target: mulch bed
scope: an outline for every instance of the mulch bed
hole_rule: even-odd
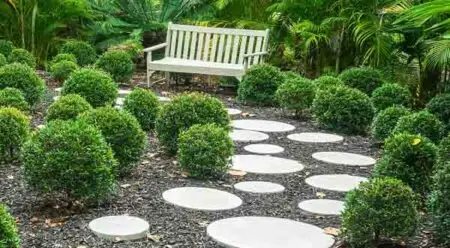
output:
[[[279,145],[285,148],[285,152],[278,156],[297,160],[305,165],[305,169],[298,173],[283,175],[258,175],[248,174],[243,177],[226,176],[220,180],[210,181],[200,181],[189,178],[178,169],[176,159],[165,156],[160,150],[154,134],[149,135],[150,145],[145,157],[133,174],[119,182],[116,196],[101,205],[85,208],[78,206],[68,208],[65,203],[50,199],[45,200],[27,189],[23,182],[19,164],[0,166],[0,202],[9,206],[13,215],[17,217],[23,248],[42,247],[46,248],[61,247],[83,248],[88,247],[108,248],[173,247],[219,247],[206,236],[206,226],[213,221],[229,217],[244,216],[269,216],[287,218],[313,224],[322,228],[331,227],[339,228],[340,222],[339,217],[331,216],[319,216],[302,211],[297,206],[300,201],[316,198],[318,193],[325,193],[325,198],[343,200],[345,194],[336,192],[314,189],[305,183],[304,179],[309,176],[321,174],[342,173],[370,177],[372,167],[359,167],[332,165],[316,161],[311,157],[312,153],[320,151],[346,151],[379,158],[381,149],[368,138],[346,136],[344,142],[333,144],[304,144],[286,139],[287,133],[270,133],[270,139],[264,142]],[[165,190],[185,186],[200,186],[214,188],[234,193],[242,198],[244,202],[242,206],[234,210],[211,213],[182,209],[164,202],[161,195]],[[107,215],[121,215],[123,214],[138,216],[149,221],[151,234],[148,239],[130,242],[112,242],[104,241],[94,236],[86,226],[93,219]],[[301,121],[290,118],[278,109],[241,106],[231,97],[220,95],[226,105],[240,109],[246,113],[250,113],[251,117],[236,116],[232,118],[250,118],[281,121],[295,126],[297,130],[290,132],[322,131],[309,121]],[[286,189],[282,194],[256,195],[235,191],[232,185],[244,180],[266,180],[284,185]],[[436,247],[429,240],[430,232],[425,228],[406,246],[415,248]],[[33,126],[42,124],[45,107],[41,107],[33,116]],[[243,149],[246,143],[238,143],[236,154],[250,154]],[[342,245],[337,241],[336,247]],[[50,101],[50,94],[46,99]]]

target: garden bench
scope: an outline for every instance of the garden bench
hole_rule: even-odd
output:
[[[143,50],[147,53],[147,82],[150,87],[152,85],[151,78],[152,74],[157,71],[162,71],[166,72],[164,79],[152,83],[155,83],[164,80],[169,80],[170,72],[213,75],[236,77],[239,81],[250,66],[263,62],[263,57],[268,54],[268,48],[269,30],[252,30],[221,28],[216,28],[186,25],[181,25],[169,23],[168,26],[166,42]],[[157,61],[152,59],[152,52],[165,47],[165,57]]]

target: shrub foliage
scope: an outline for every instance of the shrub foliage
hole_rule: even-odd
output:
[[[449,198],[450,192],[450,162],[446,161],[445,163],[441,164],[434,174],[433,179],[433,186],[432,191],[429,197],[428,208],[431,214],[432,219],[432,223],[435,231],[435,234],[439,242],[446,245],[450,245],[450,202]]]
[[[450,130],[450,94],[442,94],[436,96],[429,101],[426,106],[429,112],[437,116],[446,126],[447,130]]]
[[[63,61],[70,61],[76,64],[77,64],[77,59],[75,55],[74,54],[64,53],[59,53],[61,54],[57,54],[51,61],[53,65],[54,64]]]
[[[319,90],[323,90],[327,89],[331,87],[342,86],[344,85],[343,81],[337,77],[331,76],[322,76],[314,80],[314,83],[317,89]]]
[[[60,53],[66,53],[75,55],[78,65],[83,66],[89,65],[94,63],[96,59],[96,54],[95,50],[91,45],[86,42],[83,41],[71,40],[62,45],[60,49]]]
[[[398,84],[387,83],[381,86],[373,91],[372,96],[373,103],[376,110],[380,111],[392,106],[397,105],[403,106],[407,108],[411,107],[413,99],[411,92],[406,88]]]
[[[404,116],[399,119],[393,132],[396,133],[401,133],[405,132],[413,134],[419,134],[426,137],[430,139],[434,142],[439,142],[443,137],[445,131],[445,127],[443,123],[434,115],[426,111],[421,111]]]
[[[377,114],[372,124],[372,135],[376,140],[383,141],[390,136],[394,129],[399,119],[404,116],[408,115],[412,112],[406,108],[401,106],[392,106],[381,111]]]
[[[2,90],[0,90],[0,107],[12,107],[24,112],[25,112],[29,111],[30,107],[25,98],[23,94],[19,89],[6,87]]]
[[[61,96],[58,100],[54,102],[48,107],[46,117],[46,121],[50,121],[58,119],[61,120],[65,120],[76,119],[79,114],[83,113],[92,109],[91,105],[82,97],[78,95],[74,94],[67,95]]]
[[[101,69],[106,72],[109,73],[116,82],[128,83],[130,80],[135,69],[134,64],[129,54],[123,51],[109,51],[101,55],[95,64],[97,68]]]
[[[358,89],[367,94],[371,95],[374,90],[379,87],[383,84],[382,73],[379,71],[370,67],[363,67],[359,68],[351,68],[344,71],[338,76],[347,86]]]
[[[19,237],[15,219],[11,215],[8,210],[6,206],[2,204],[0,204],[0,248],[20,248],[20,237]]]
[[[21,148],[23,144],[29,137],[29,127],[30,121],[28,117],[24,114],[18,110],[14,108],[0,108],[0,156],[2,160],[9,160],[17,158]]]
[[[125,99],[123,108],[127,111],[134,115],[139,122],[142,128],[147,131],[151,130],[155,127],[156,118],[159,112],[160,108],[160,102],[157,96],[150,90],[135,88]]]
[[[65,60],[58,62],[52,64],[51,66],[50,73],[53,78],[58,81],[62,82],[69,78],[72,73],[76,70],[78,69],[78,68],[77,64],[71,61]]]
[[[8,57],[14,48],[15,48],[12,42],[10,41],[4,40],[0,40],[0,54],[5,55],[3,56]]]
[[[299,77],[295,79],[289,79],[285,81],[282,85],[280,85],[275,94],[275,97],[281,107],[291,110],[295,111],[297,116],[301,115],[304,111],[310,108],[314,99],[315,95],[316,89],[314,85],[310,79]]]
[[[13,49],[8,58],[8,62],[11,63],[20,63],[26,65],[28,65],[30,68],[35,69],[36,67],[36,60],[32,54],[26,50],[25,49],[17,48],[15,49]]]
[[[0,67],[1,67],[7,64],[7,60],[5,56],[4,55],[0,53]]]

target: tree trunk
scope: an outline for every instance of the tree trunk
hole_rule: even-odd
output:
[[[344,36],[345,30],[345,25],[343,24],[339,35],[338,42],[338,46],[337,50],[336,59],[335,71],[338,75],[340,72],[341,54],[342,52],[342,44]]]

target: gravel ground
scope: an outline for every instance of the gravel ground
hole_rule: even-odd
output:
[[[177,167],[175,158],[170,158],[161,153],[153,134],[149,134],[150,146],[145,157],[136,170],[134,174],[120,181],[116,196],[101,205],[83,208],[79,206],[68,208],[65,203],[39,197],[29,191],[23,183],[20,168],[18,164],[0,166],[0,201],[10,207],[13,214],[17,219],[23,247],[50,248],[56,247],[71,248],[112,248],[168,247],[219,247],[206,236],[206,226],[213,221],[229,217],[244,216],[272,216],[292,219],[316,225],[322,228],[331,227],[339,228],[339,217],[314,215],[301,210],[296,206],[300,201],[315,198],[319,192],[325,194],[325,198],[343,200],[345,194],[315,189],[307,185],[303,180],[308,176],[321,174],[342,173],[369,177],[373,167],[356,167],[332,165],[316,161],[311,157],[312,153],[320,151],[339,151],[352,152],[379,158],[380,149],[367,138],[345,136],[344,142],[333,144],[305,144],[292,141],[286,138],[289,133],[270,133],[270,139],[264,142],[283,146],[286,150],[278,156],[297,160],[305,165],[305,169],[298,173],[283,175],[256,175],[248,174],[243,177],[226,176],[220,180],[212,181],[199,181],[186,177]],[[243,205],[234,210],[211,213],[182,209],[164,202],[161,195],[165,190],[183,186],[197,186],[210,187],[234,193],[243,199]],[[121,215],[123,214],[138,216],[149,221],[151,234],[148,239],[130,242],[108,242],[95,237],[86,226],[93,219],[107,215]],[[239,108],[245,113],[250,113],[251,117],[234,116],[234,119],[249,118],[281,121],[295,126],[296,130],[289,132],[320,131],[314,124],[288,118],[277,109],[239,106],[230,97],[221,97],[228,106]],[[234,191],[232,184],[246,180],[266,180],[284,185],[286,189],[282,194],[256,195]],[[407,247],[435,247],[421,234],[430,232],[424,231],[414,239]],[[42,123],[43,107],[34,114],[33,126]],[[239,143],[235,154],[250,154],[242,149],[247,143]],[[338,241],[336,247],[340,246]]]

